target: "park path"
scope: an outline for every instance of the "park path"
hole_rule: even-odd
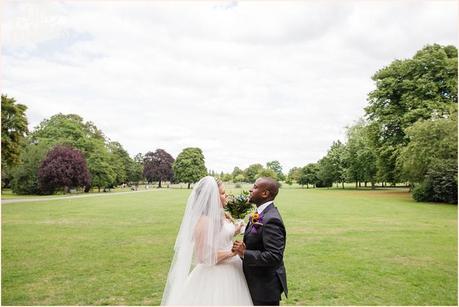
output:
[[[95,193],[79,195],[73,195],[58,197],[49,197],[29,198],[25,198],[5,199],[1,199],[1,203],[4,204],[16,203],[31,202],[49,201],[54,200],[58,200],[78,198],[95,197],[112,196],[133,193],[141,193],[146,192],[159,191],[159,189],[150,189],[152,190],[130,191],[125,192],[105,193]]]

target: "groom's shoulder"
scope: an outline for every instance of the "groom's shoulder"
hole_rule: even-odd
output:
[[[282,224],[283,222],[283,221],[280,213],[278,209],[274,204],[270,211],[269,212],[269,218],[279,219]]]

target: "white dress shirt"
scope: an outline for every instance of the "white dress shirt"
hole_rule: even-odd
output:
[[[261,214],[269,205],[273,203],[273,201],[269,201],[263,204],[258,207],[257,206],[257,210],[258,214]]]

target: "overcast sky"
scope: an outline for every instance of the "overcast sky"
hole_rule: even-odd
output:
[[[279,160],[285,172],[294,166],[302,166],[321,158],[335,139],[345,140],[345,128],[364,115],[367,94],[375,88],[370,76],[396,59],[409,58],[426,44],[436,43],[457,45],[457,1],[266,1],[165,2],[157,1],[34,1],[3,1],[1,17],[1,92],[28,106],[27,114],[31,130],[45,119],[57,113],[75,113],[94,123],[112,140],[120,142],[131,155],[163,148],[175,157],[186,147],[200,147],[204,153],[208,169],[229,172],[236,166],[244,168],[251,164]]]

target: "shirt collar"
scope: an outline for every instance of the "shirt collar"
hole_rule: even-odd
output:
[[[257,211],[260,215],[271,203],[272,205],[273,201],[269,201],[261,205],[257,208]]]

